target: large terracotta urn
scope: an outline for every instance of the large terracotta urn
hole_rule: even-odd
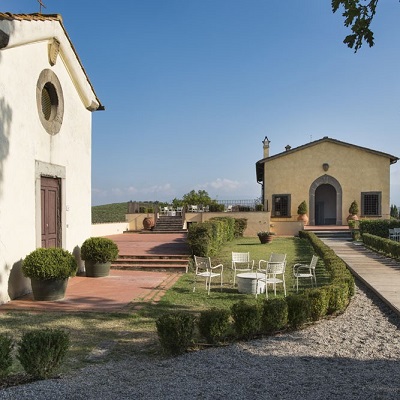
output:
[[[297,220],[303,222],[304,225],[308,225],[309,219],[307,215],[308,214],[299,214],[297,218]]]
[[[147,218],[144,218],[143,222],[143,226],[145,230],[149,230],[154,226],[154,222],[153,218],[149,217],[145,217]]]

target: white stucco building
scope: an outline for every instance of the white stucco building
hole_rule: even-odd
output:
[[[60,246],[72,252],[79,258],[79,246],[91,234],[91,120],[93,111],[104,109],[96,95],[76,52],[66,32],[60,15],[20,14],[0,13],[0,304],[31,291],[30,280],[23,277],[21,270],[21,260],[36,247]]]

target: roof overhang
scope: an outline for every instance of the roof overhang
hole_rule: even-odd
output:
[[[21,46],[32,43],[43,42],[48,42],[50,48],[52,43],[58,42],[57,56],[61,57],[62,60],[67,69],[79,95],[85,107],[90,111],[105,110],[97,96],[80,59],[64,27],[61,16],[57,14],[48,15],[36,14],[20,14],[0,13],[0,50],[5,50]]]

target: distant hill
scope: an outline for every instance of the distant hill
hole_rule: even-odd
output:
[[[120,222],[125,222],[125,215],[128,211],[128,205],[127,201],[122,203],[116,203],[104,205],[96,206],[92,206],[92,223]]]

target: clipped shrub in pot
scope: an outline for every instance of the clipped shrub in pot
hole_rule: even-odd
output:
[[[40,301],[48,301],[59,300],[64,298],[69,277],[75,276],[77,271],[77,264],[73,255],[68,251],[61,248],[38,248],[26,256],[22,263],[22,271],[25,276],[31,279],[32,290],[34,299]]]
[[[118,256],[118,247],[111,239],[99,237],[92,237],[85,240],[81,248],[81,257],[85,262],[86,276],[93,277],[99,277],[108,276],[110,270],[111,262],[115,260]]]

